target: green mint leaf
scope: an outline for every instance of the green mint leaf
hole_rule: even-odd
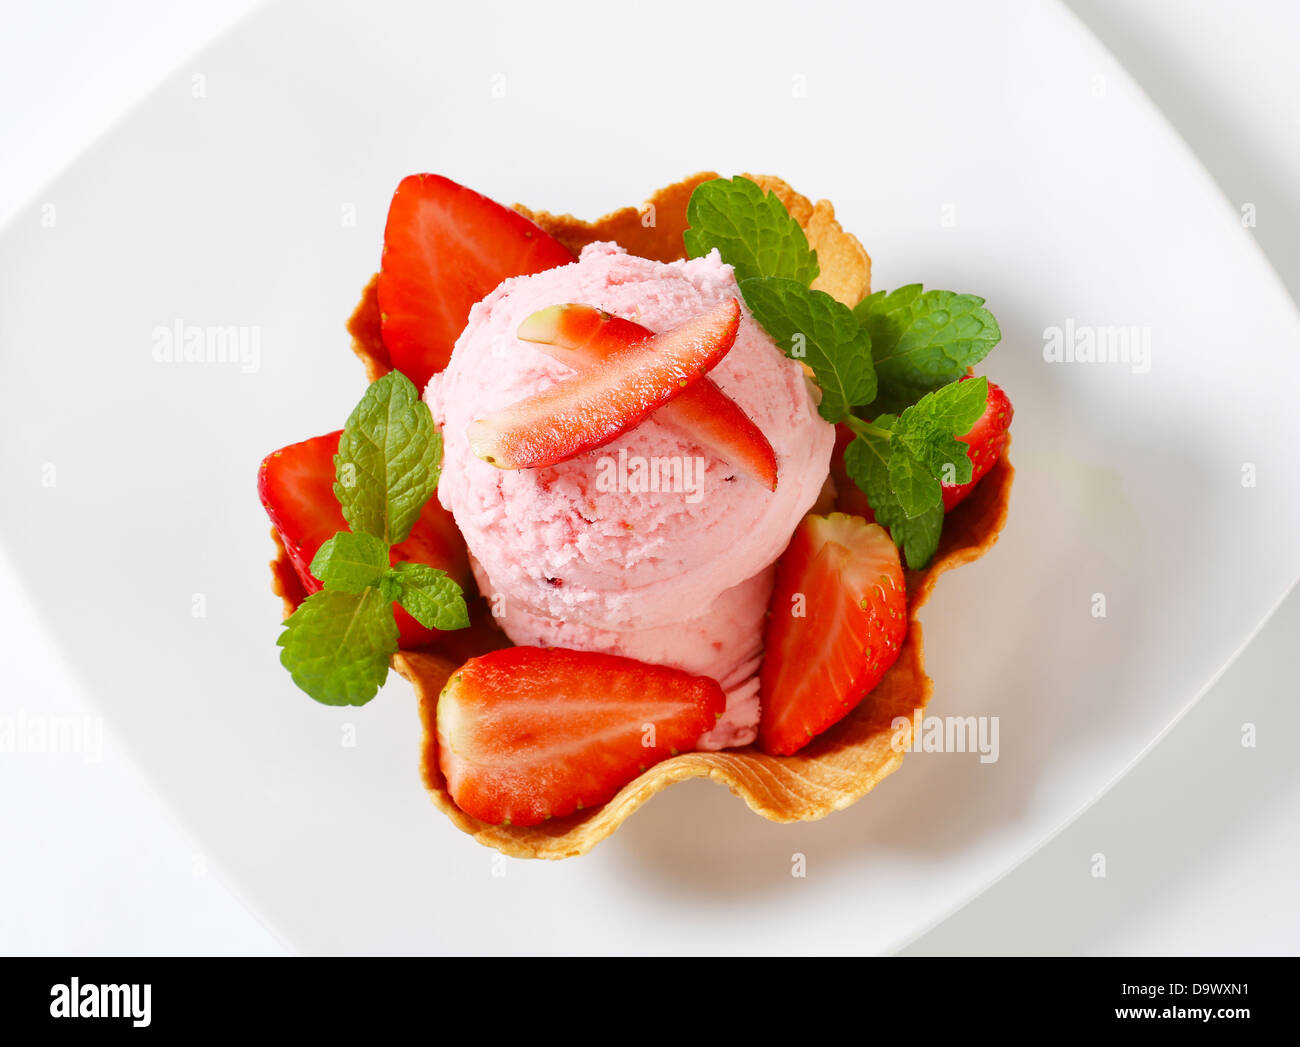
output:
[[[364,533],[339,532],[321,545],[310,566],[311,574],[318,578],[324,587],[359,595],[368,587],[378,587],[388,569],[389,561],[389,548],[383,539]]]
[[[879,408],[897,410],[915,401],[919,396],[961,377],[967,369],[982,360],[1002,337],[997,322],[980,297],[940,290],[924,291],[919,283],[889,292],[871,294],[856,306],[853,314],[870,334],[880,394]]]
[[[881,508],[896,505],[897,501],[893,494],[888,475],[888,465],[891,452],[891,438],[870,433],[860,433],[845,448],[844,463],[847,474],[864,493],[879,519]],[[891,430],[894,419],[887,415],[878,417],[872,424],[876,429]]]
[[[917,403],[903,411],[893,428],[892,439],[896,452],[903,449],[922,463],[940,480],[950,483],[968,483],[972,476],[972,464],[969,457],[969,445],[955,438],[969,433],[986,409],[988,393],[987,378],[982,377],[965,381],[956,381],[922,397]]]
[[[813,370],[823,395],[818,409],[825,420],[836,422],[842,419],[851,407],[868,404],[876,397],[876,379],[872,361],[870,337],[857,323],[850,309],[824,292],[812,290],[791,279],[770,277],[745,279],[739,287],[750,311],[787,356],[806,362]]]
[[[398,631],[389,601],[375,587],[358,594],[324,589],[306,598],[286,622],[278,643],[282,648],[281,661],[299,687],[318,702],[330,705],[361,705],[370,701],[386,678],[391,655],[398,649]]]
[[[910,569],[919,570],[927,565],[937,549],[944,519],[942,500],[916,516],[909,518],[895,495],[889,481],[889,463],[891,456],[891,439],[873,434],[859,434],[846,448],[844,461],[848,475],[865,493],[878,522],[888,530],[893,541],[903,551],[905,562]],[[872,425],[889,430],[895,420],[886,415],[876,419]]]
[[[389,572],[389,576],[396,584],[395,598],[409,614],[425,627],[445,631],[460,629],[469,626],[469,616],[461,587],[441,570],[420,563],[402,562]]]
[[[945,516],[943,505],[941,501],[918,516],[896,521],[889,526],[890,536],[903,551],[905,561],[909,569],[920,570],[927,566],[938,548]]]
[[[739,176],[733,179],[714,179],[696,187],[688,203],[687,218],[690,227],[683,234],[688,257],[701,257],[716,247],[724,261],[734,268],[737,282],[754,277],[780,277],[797,281],[806,287],[820,274],[815,252],[809,247],[805,233],[774,193],[766,193],[753,181]]]
[[[929,421],[920,420],[911,423],[905,428],[900,426],[894,438],[896,448],[912,457],[941,482],[958,484],[970,482],[972,474],[972,464],[969,457],[969,446],[953,437]]]
[[[959,379],[926,395],[899,417],[899,424],[906,425],[908,417],[916,418],[923,417],[947,432],[957,435],[966,435],[985,412],[988,398],[988,379],[982,376],[963,381]]]
[[[441,437],[434,427],[431,415],[411,381],[395,370],[371,384],[344,427],[335,461],[337,481],[333,489],[352,532],[378,536],[390,545],[403,541],[437,486],[442,449]]]
[[[942,489],[939,481],[928,467],[906,451],[894,445],[891,449],[888,465],[888,477],[890,486],[901,507],[909,518],[916,517],[931,509],[936,502],[942,505]],[[898,439],[895,435],[891,445]]]

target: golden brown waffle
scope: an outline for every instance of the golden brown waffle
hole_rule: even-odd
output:
[[[898,660],[871,693],[846,718],[791,757],[770,757],[754,747],[679,755],[651,767],[602,806],[530,827],[490,825],[466,814],[453,803],[438,764],[435,713],[438,694],[461,660],[449,650],[399,651],[392,666],[414,686],[424,733],[422,773],[433,802],[460,828],[481,843],[514,857],[558,859],[584,854],[616,830],[622,821],[653,795],[674,782],[697,776],[722,782],[761,816],[776,822],[814,820],[852,804],[902,763],[904,745],[895,749],[897,716],[911,722],[930,700],[933,684],[925,672],[922,631],[917,615],[942,573],[979,558],[995,544],[1006,517],[1014,470],[1005,453],[975,491],[947,517],[939,551],[926,571],[907,573],[909,631]],[[717,176],[704,172],[659,191],[640,209],[626,208],[592,223],[515,207],[575,252],[588,242],[613,239],[635,254],[667,262],[682,257],[686,204],[696,184]],[[849,305],[856,304],[870,289],[870,258],[856,238],[841,229],[828,202],[811,203],[780,180],[769,176],[748,176],[777,195],[803,227],[819,259],[821,273],[814,285]],[[371,280],[347,326],[371,381],[392,369],[381,340],[375,279]],[[272,561],[273,589],[283,600],[286,618],[305,595],[275,531],[276,558]]]

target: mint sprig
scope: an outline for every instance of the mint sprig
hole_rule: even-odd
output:
[[[983,360],[1002,337],[999,326],[981,297],[942,290],[923,291],[921,284],[911,284],[888,293],[879,291],[862,300],[853,310],[856,320],[869,332],[879,388],[878,410],[897,411],[916,401],[921,395],[961,378],[969,368]]]
[[[846,420],[856,437],[845,449],[845,469],[851,479],[864,491],[879,523],[887,528],[912,569],[924,568],[938,547],[943,518],[942,483],[966,483],[971,479],[972,471],[968,445],[956,438],[969,432],[984,412],[987,396],[987,378],[954,382],[922,398],[897,417],[884,413],[869,423],[855,417]]]
[[[377,588],[367,588],[358,594],[326,588],[310,596],[292,613],[278,642],[282,649],[281,660],[299,687],[318,702],[330,705],[362,705],[371,700],[387,677],[391,655],[397,650],[399,632],[391,608],[391,603]]]
[[[351,531],[374,535],[393,545],[403,541],[437,486],[442,449],[441,438],[413,383],[387,382],[388,375],[372,384],[350,416],[343,431],[336,460],[338,478],[334,490]]]
[[[776,277],[744,279],[740,284],[741,292],[752,314],[785,353],[811,367],[823,394],[819,410],[825,419],[834,423],[844,417],[852,407],[870,404],[876,393],[876,376],[872,365],[870,336],[858,325],[849,309],[826,293],[812,289],[794,280]]]
[[[752,315],[785,353],[810,367],[823,393],[818,412],[832,424],[844,418],[852,408],[870,404],[877,394],[870,334],[846,305],[810,285],[819,274],[819,266],[802,228],[772,191],[765,194],[756,183],[739,176],[733,179],[714,179],[696,186],[686,209],[690,226],[683,235],[688,255],[698,258],[716,247],[723,261],[731,265],[742,295]]]
[[[410,615],[425,627],[445,631],[451,631],[469,626],[468,614],[461,587],[441,570],[420,563],[402,562],[391,569],[386,578],[394,584],[394,597]]]
[[[390,566],[393,545],[404,540],[436,488],[443,449],[428,409],[409,380],[396,369],[370,385],[340,436],[334,491],[352,531],[340,531],[321,545],[310,566],[323,588],[305,599],[286,621],[279,641],[282,662],[298,686],[314,699],[329,705],[361,705],[369,702],[386,679],[392,655],[398,650],[399,632],[392,607],[395,601],[425,627],[448,631],[470,624],[462,588],[442,571],[422,563],[401,562]]]
[[[888,462],[888,479],[890,487],[902,509],[909,518],[919,516],[934,506],[942,503],[942,488],[939,480],[927,466],[910,453],[900,448],[890,455]]]
[[[903,507],[889,480],[889,463],[891,458],[890,433],[894,420],[891,415],[877,417],[871,424],[875,431],[861,432],[846,448],[844,461],[847,474],[866,494],[878,522],[889,531],[891,538],[900,549],[909,568],[922,569],[937,551],[944,517],[942,498],[917,515],[909,516]]]
[[[919,461],[933,474],[945,483],[964,484],[971,480],[973,467],[969,457],[969,446],[956,438],[970,432],[985,410],[988,394],[988,379],[981,377],[968,381],[955,381],[925,396],[903,411],[893,429],[893,437],[900,449]]]
[[[310,565],[311,573],[326,587],[348,593],[361,594],[369,587],[379,587],[389,567],[389,546],[383,539],[369,534],[350,532],[338,532],[320,547]]]
[[[697,186],[688,202],[687,219],[690,227],[684,233],[685,248],[689,257],[700,257],[717,247],[724,262],[733,267],[737,281],[760,277],[780,277],[797,281],[807,287],[819,274],[818,262],[802,228],[773,192],[765,192],[751,180],[739,176],[733,179],[714,179]]]
[[[878,522],[887,528],[912,569],[924,568],[937,550],[944,520],[942,485],[968,483],[973,475],[968,446],[957,438],[970,432],[986,407],[987,380],[958,381],[998,343],[1002,333],[981,297],[942,290],[924,291],[920,283],[869,296],[852,309],[810,286],[817,275],[816,258],[798,225],[776,197],[743,178],[709,180],[696,188],[686,211],[691,228],[684,235],[688,255],[698,257],[717,247],[724,262],[731,264],[749,312],[785,353],[810,367],[823,393],[818,411],[826,421],[848,425],[855,437],[845,450],[846,473],[865,493]]]

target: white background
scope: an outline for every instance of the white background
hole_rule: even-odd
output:
[[[1300,905],[1293,890],[1300,871],[1300,772],[1290,740],[1300,735],[1295,637],[1300,634],[1300,597],[1293,595],[1224,677],[1125,779],[1017,870],[907,948],[907,953],[1231,953],[1300,951]],[[235,898],[118,749],[109,729],[100,755],[0,754],[0,887],[9,903],[0,908],[0,953],[277,953],[288,951]],[[1294,297],[1300,298],[1300,76],[1293,52],[1300,41],[1300,9],[1284,0],[1237,2],[1075,0],[1069,5],[1125,65],[1185,138],[1235,206],[1254,204],[1258,220],[1254,234]],[[198,7],[162,0],[133,0],[113,4],[4,1],[0,59],[0,223],[152,87],[253,5],[244,1]],[[0,554],[0,712],[95,715],[28,611]],[[1223,744],[1241,737],[1242,717],[1235,712],[1243,695],[1255,695],[1256,749]],[[1106,878],[1090,875],[1097,852],[1106,855]],[[1214,293],[1214,259],[1205,259],[1207,293]]]

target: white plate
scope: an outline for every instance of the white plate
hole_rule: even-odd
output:
[[[1300,386],[1300,323],[1238,219],[1169,128],[1109,56],[1059,7],[1046,4],[814,7],[658,4],[652,13],[590,3],[567,14],[525,3],[376,9],[356,17],[283,4],[258,13],[191,62],[21,213],[0,239],[4,542],[72,665],[157,788],[256,910],[293,944],[307,951],[886,951],[922,930],[1027,854],[1114,781],[1225,666],[1300,572],[1300,505],[1289,453],[1297,426],[1282,391]],[[268,592],[269,539],[253,481],[267,450],[338,426],[363,386],[341,326],[377,260],[389,193],[406,172],[439,170],[499,198],[593,217],[704,167],[777,172],[805,193],[830,198],[873,255],[878,288],[914,281],[984,294],[1003,325],[1004,342],[985,367],[1016,403],[1014,459],[1019,471],[1009,528],[989,558],[944,578],[924,617],[935,714],[999,716],[1000,760],[984,765],[972,754],[917,754],[859,805],[815,824],[776,827],[713,784],[691,781],[661,794],[587,858],[555,864],[498,860],[433,811],[418,780],[419,727],[408,688],[399,680],[361,710],[320,708],[295,690],[277,663],[278,605]],[[1043,362],[1044,330],[1066,324],[1138,327],[1150,333],[1151,368]],[[154,362],[155,330],[178,324],[255,329],[260,366]],[[793,854],[806,855],[806,878],[791,876]],[[1094,593],[1105,594],[1107,617],[1093,618]]]

